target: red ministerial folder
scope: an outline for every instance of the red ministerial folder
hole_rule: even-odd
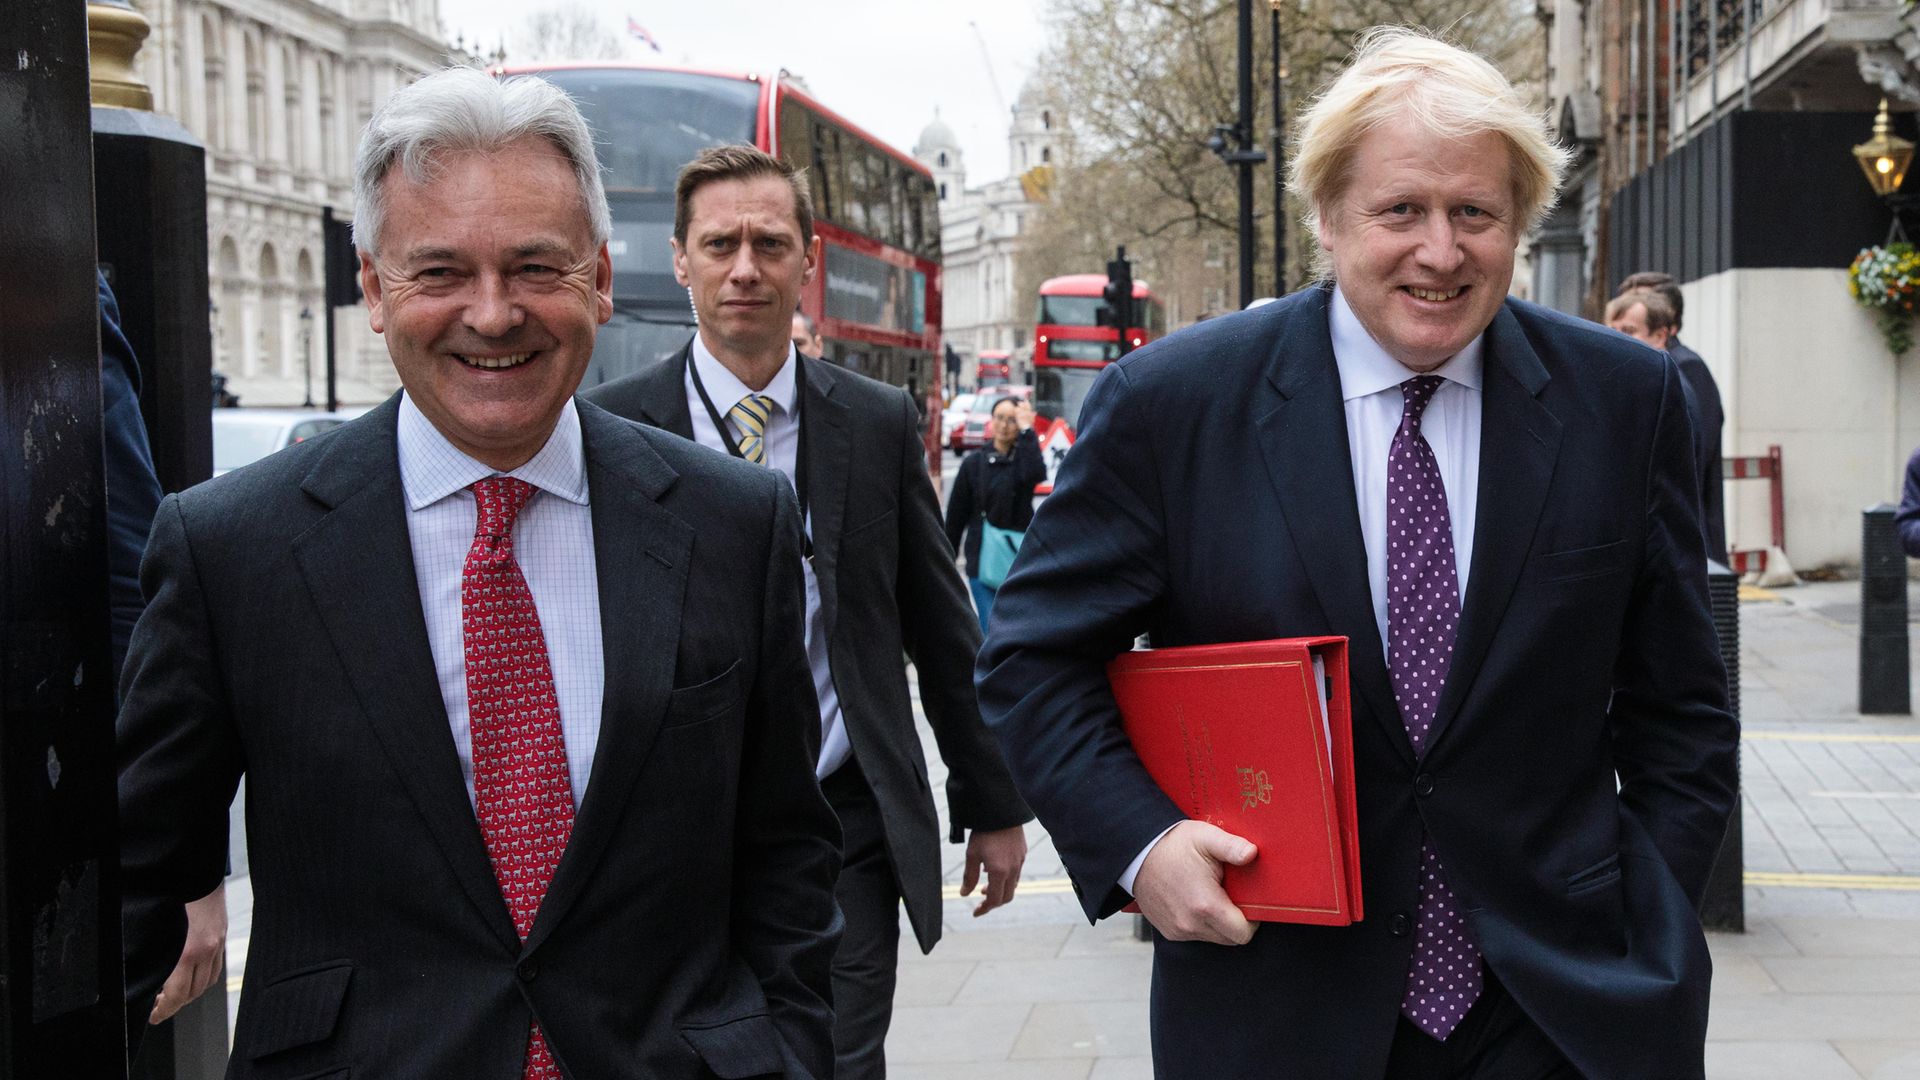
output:
[[[1255,843],[1259,853],[1250,866],[1225,868],[1224,889],[1250,920],[1345,926],[1362,918],[1346,637],[1314,637],[1133,651],[1119,656],[1107,668],[1126,733],[1148,773],[1191,819],[1207,821]]]

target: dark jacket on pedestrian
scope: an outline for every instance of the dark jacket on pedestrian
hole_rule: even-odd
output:
[[[1916,449],[1910,458],[1906,469],[1903,495],[1895,519],[1896,527],[1902,547],[1909,556],[1920,558],[1920,449]]]
[[[1018,434],[1011,454],[1002,455],[991,444],[968,455],[960,464],[946,510],[946,533],[955,550],[960,552],[964,536],[964,553],[969,576],[977,575],[981,537],[978,522],[983,518],[999,528],[1024,532],[1033,520],[1033,489],[1047,476],[1037,436],[1031,428]]]
[[[1728,560],[1723,493],[1721,439],[1724,417],[1721,399],[1711,371],[1698,353],[1681,343],[1676,336],[1668,341],[1667,351],[1676,364],[1690,393],[1693,412],[1696,459],[1699,469],[1704,536],[1708,558],[1725,564]]]

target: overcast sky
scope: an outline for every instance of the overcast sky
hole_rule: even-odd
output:
[[[1036,0],[972,0],[964,4],[926,4],[888,0],[674,0],[438,0],[446,31],[492,48],[504,33],[511,51],[514,32],[530,12],[574,2],[603,17],[608,30],[624,35],[629,16],[647,29],[663,50],[658,55],[630,38],[631,58],[732,70],[769,72],[783,67],[802,77],[821,102],[906,152],[938,111],[962,142],[969,187],[1007,175],[1007,111],[1038,60],[1043,30]]]

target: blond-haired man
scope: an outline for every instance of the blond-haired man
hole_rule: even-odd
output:
[[[1695,908],[1731,808],[1737,736],[1708,609],[1696,484],[1682,386],[1670,360],[1583,322],[1508,298],[1517,241],[1548,207],[1565,161],[1539,118],[1489,63],[1423,34],[1377,29],[1305,115],[1294,169],[1329,280],[1284,300],[1162,339],[1108,369],[1087,400],[1083,431],[999,596],[978,671],[981,706],[1094,919],[1136,899],[1156,929],[1153,1031],[1156,1076],[1366,1078],[1700,1077],[1710,968]],[[1185,816],[1147,777],[1121,731],[1102,666],[1143,632],[1161,646],[1333,633],[1349,637],[1365,921],[1345,928],[1249,923],[1220,889],[1222,867],[1263,857],[1248,841]]]

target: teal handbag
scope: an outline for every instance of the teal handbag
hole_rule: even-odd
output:
[[[979,563],[976,576],[983,586],[997,591],[1005,580],[1024,537],[1024,532],[999,528],[982,518]]]

